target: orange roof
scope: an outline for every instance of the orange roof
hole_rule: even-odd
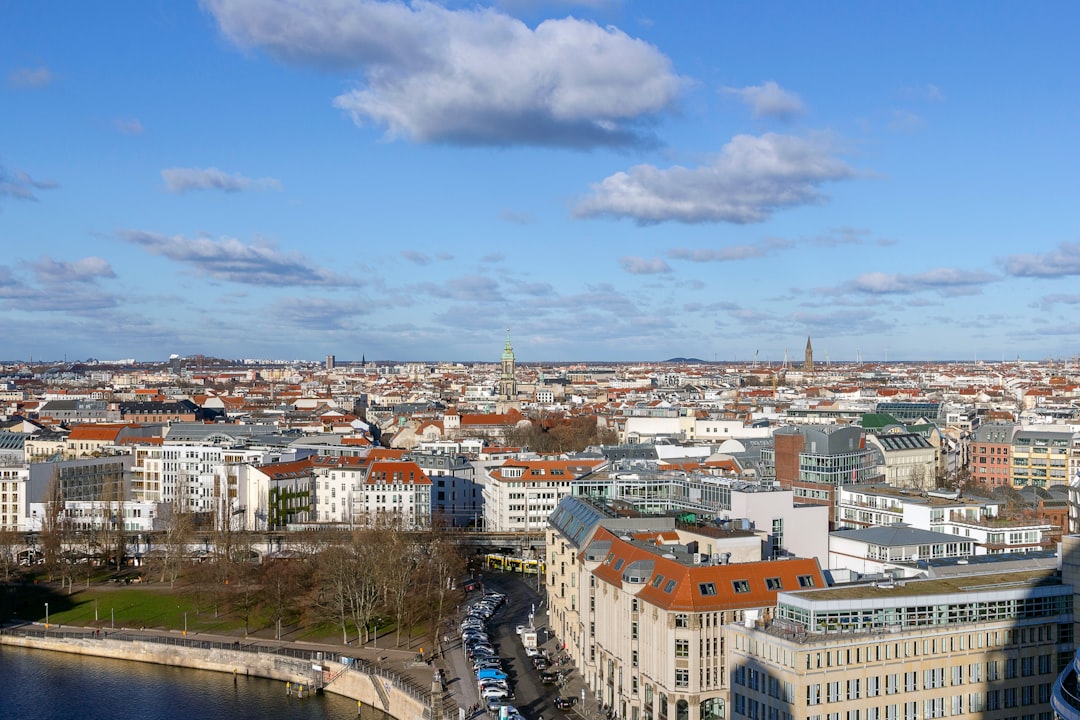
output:
[[[271,463],[254,466],[272,479],[287,479],[305,476],[310,474],[315,462],[311,456],[302,460],[279,463]]]
[[[583,476],[603,465],[606,461],[602,459],[586,460],[558,460],[506,459],[502,465],[495,469],[494,475],[499,479],[514,480],[526,480],[548,479],[563,481]],[[521,477],[509,477],[503,478],[503,470],[510,468],[523,468]]]
[[[638,561],[652,561],[653,567],[651,575],[635,594],[639,599],[666,610],[697,612],[770,607],[775,605],[777,592],[803,589],[807,587],[826,588],[826,582],[816,559],[791,559],[715,565],[687,565],[626,542],[606,529],[599,527],[592,541],[606,540],[611,542],[611,549],[606,559],[592,573],[598,579],[614,587],[630,591],[634,586],[623,582],[622,571],[632,563]],[[578,561],[584,563],[585,553],[580,553]]]
[[[103,424],[82,424],[72,426],[68,438],[70,440],[97,441],[108,442],[110,441],[115,442],[119,434],[125,429],[129,427],[139,427],[125,424]]]
[[[365,479],[365,484],[401,483],[420,485],[430,485],[431,481],[418,464],[412,461],[399,461],[384,460],[373,462]],[[398,474],[397,480],[394,475]]]

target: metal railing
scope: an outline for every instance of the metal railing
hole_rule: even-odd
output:
[[[275,656],[297,660],[298,669],[308,671],[311,663],[334,659],[338,654],[330,650],[311,650],[282,645],[270,645],[254,642],[238,640],[231,642],[156,634],[133,633],[123,630],[57,630],[28,626],[0,628],[0,636],[35,638],[67,641],[74,640],[84,641],[99,639],[126,642],[143,642],[205,650],[225,650]],[[351,662],[344,664],[347,669],[380,678],[389,682],[394,688],[426,706],[431,705],[431,693],[413,680],[379,665],[356,658],[350,658]]]

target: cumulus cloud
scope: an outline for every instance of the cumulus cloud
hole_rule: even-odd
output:
[[[136,135],[144,132],[144,128],[141,122],[138,118],[115,118],[113,121],[114,128],[120,133],[128,135]]]
[[[180,194],[192,191],[211,190],[218,190],[229,193],[251,190],[281,190],[281,181],[269,177],[256,179],[250,178],[238,173],[230,174],[213,167],[208,168],[168,168],[161,171],[161,175],[169,192]]]
[[[701,249],[673,248],[667,252],[669,258],[702,263],[709,262],[727,262],[762,257],[776,252],[794,247],[794,242],[778,238],[770,238],[755,243],[730,246],[716,249],[699,248]]]
[[[924,291],[936,291],[948,294],[968,294],[979,291],[981,286],[998,280],[999,276],[983,271],[967,271],[948,268],[938,268],[921,273],[911,274],[904,274],[873,272],[862,274],[847,284],[846,288],[856,292],[876,295],[881,294],[900,294]]]
[[[188,238],[180,235],[168,236],[161,234],[135,230],[122,230],[117,233],[119,238],[142,248],[152,255],[161,256],[188,266],[202,274],[220,280],[250,285],[269,286],[357,286],[359,281],[315,266],[298,254],[281,252],[271,246],[246,244],[235,238],[225,237],[217,240],[206,237]]]
[[[641,124],[671,106],[684,82],[673,72],[670,59],[653,46],[613,28],[570,17],[543,21],[534,28],[494,8],[450,9],[428,2],[405,3],[370,0],[329,0],[313,5],[277,0],[203,0],[227,38],[242,47],[263,49],[278,60],[329,69],[360,71],[359,86],[336,97],[333,103],[359,123],[383,127],[389,137],[421,142],[503,146],[519,144],[572,147],[641,145],[653,141]]]
[[[618,172],[593,185],[590,194],[582,199],[574,209],[575,217],[615,216],[631,218],[642,225],[674,220],[685,223],[722,222],[742,224],[765,221],[778,209],[823,202],[825,198],[818,187],[826,182],[851,178],[855,172],[846,163],[832,156],[830,144],[822,139],[768,133],[762,136],[740,135],[733,138],[711,164],[694,168],[678,166],[662,169],[649,165],[638,165],[625,172]]]
[[[10,197],[21,200],[32,201],[37,201],[36,190],[45,190],[54,189],[60,186],[55,181],[35,179],[25,172],[20,170],[8,170],[0,164],[0,197]]]
[[[797,94],[786,90],[774,81],[768,81],[761,85],[738,88],[723,88],[724,92],[737,96],[742,102],[751,108],[754,117],[773,117],[787,121],[801,115],[805,112],[805,105]]]
[[[668,273],[672,271],[670,267],[662,258],[643,258],[635,256],[626,256],[619,259],[619,263],[626,272],[633,274],[649,274]]]
[[[50,70],[45,67],[32,68],[18,67],[11,71],[7,77],[8,85],[17,88],[36,88],[43,87],[49,84],[53,81],[54,77]]]
[[[1080,275],[1080,242],[1073,243],[1063,242],[1055,249],[1045,253],[1028,253],[1011,255],[999,261],[1006,273],[1013,276],[1024,277],[1050,278]]]
[[[111,266],[105,259],[94,256],[86,257],[73,262],[57,261],[45,254],[37,263],[31,264],[31,268],[39,282],[46,284],[77,283],[93,282],[99,278],[114,278],[115,274]]]

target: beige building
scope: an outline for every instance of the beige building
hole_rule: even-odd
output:
[[[581,498],[567,497],[553,513],[548,534],[548,610],[550,627],[582,673],[593,697],[585,709],[589,713],[603,704],[624,720],[698,720],[727,718],[728,686],[722,630],[726,624],[768,614],[781,590],[826,585],[816,559],[760,560],[763,548],[760,539],[747,531],[718,532],[708,535],[678,531],[672,518],[615,516],[600,506]]]
[[[731,718],[757,718],[761,720],[925,720],[947,716],[989,720],[1028,717],[1050,720],[1050,697],[1057,674],[1072,658],[1073,640],[1072,611],[1073,591],[1052,569],[832,588],[779,594],[775,619],[724,627],[731,679]]]

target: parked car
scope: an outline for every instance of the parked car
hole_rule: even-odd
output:
[[[558,682],[559,678],[559,674],[554,672],[541,672],[540,677],[542,682],[546,684],[550,684]]]
[[[557,709],[567,710],[573,707],[577,699],[573,696],[567,697],[560,696],[555,699],[554,703]]]

